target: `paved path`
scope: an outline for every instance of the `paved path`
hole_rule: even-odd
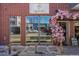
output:
[[[37,46],[37,50],[36,48],[37,52],[35,54],[35,46],[12,46],[11,49],[11,54],[8,54],[8,49],[6,49],[7,52],[3,54],[0,50],[0,55],[5,56],[13,55],[18,56],[55,56],[59,55],[58,52],[56,52],[55,46],[50,46],[52,45],[48,46],[41,45]],[[79,55],[79,47],[71,47],[65,46],[64,49],[64,53],[61,55],[69,55],[67,56],[72,55]]]
[[[56,50],[54,46],[38,46],[37,50],[38,52],[39,53],[35,53],[35,46],[29,46],[28,48],[28,46],[18,55],[22,56],[23,55],[28,56],[26,55],[31,56],[51,56],[60,55],[57,51],[56,53]],[[64,47],[64,53],[62,55],[79,55],[79,47]]]

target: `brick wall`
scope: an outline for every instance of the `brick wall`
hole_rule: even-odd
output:
[[[21,16],[21,44],[24,45],[25,43],[25,28],[26,30],[25,25],[25,16],[29,15],[33,15],[28,13],[29,12],[28,8],[29,10],[29,4],[25,4],[21,3],[17,4],[18,3],[8,3],[10,4],[6,3],[4,4],[0,4],[0,42],[8,44],[9,42],[9,37],[10,39],[9,35],[10,37],[9,33],[10,35],[9,30],[9,17],[12,16]],[[50,10],[49,8],[50,13],[49,11],[50,14],[47,15],[54,15],[55,13],[55,11],[56,9],[69,10],[68,4],[59,4],[53,3],[55,4],[51,3],[49,6]],[[5,41],[4,38],[4,37],[6,37]],[[44,13],[44,15],[45,15],[45,14]]]
[[[0,12],[1,19],[0,22],[1,20],[1,25],[0,30],[1,28],[1,34],[0,38],[1,42],[8,44],[9,42],[9,33],[10,35],[9,30],[9,17],[12,16],[21,16],[22,17],[21,22],[22,20],[21,25],[21,30],[22,28],[21,33],[21,38],[23,38],[23,40],[21,42],[23,41],[24,43],[24,39],[23,36],[24,38],[25,28],[25,22],[24,24],[25,20],[22,18],[25,17],[28,13],[28,4],[9,4],[5,3],[7,4],[0,4],[0,6],[1,12],[0,10],[1,14]],[[6,40],[4,40],[4,37],[6,37]]]

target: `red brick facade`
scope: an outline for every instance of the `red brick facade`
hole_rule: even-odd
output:
[[[9,28],[9,17],[12,16],[21,16],[21,44],[24,45],[25,45],[25,28],[26,30],[25,25],[25,16],[29,15],[33,15],[34,14],[29,14],[29,4],[25,3],[25,4],[20,3],[20,4],[13,3],[9,4],[8,3],[4,4],[0,4],[0,43],[4,43],[8,44],[10,41],[9,42],[10,38],[9,35],[10,37]],[[49,6],[49,14],[46,15],[54,15],[55,13],[55,11],[56,9],[69,10],[69,8],[68,4],[55,4],[51,3]],[[4,37],[6,37],[6,40],[4,40]],[[42,14],[45,15],[47,14]]]
[[[0,41],[7,44],[9,43],[9,33],[10,35],[9,30],[9,17],[12,16],[21,16],[22,17],[21,24],[21,37],[22,41],[20,42],[24,43],[25,37],[24,39],[25,35],[25,22],[24,24],[25,20],[24,21],[25,16],[29,15],[28,14],[28,4],[0,4],[0,17],[1,15],[0,19],[1,17],[0,23],[1,27],[0,25],[1,32],[0,30],[1,36],[0,37]],[[4,40],[4,37],[6,37],[6,40]]]

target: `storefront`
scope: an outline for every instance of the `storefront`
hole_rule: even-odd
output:
[[[35,44],[39,44],[37,43],[42,44],[52,44],[51,33],[50,27],[51,29],[49,22],[49,21],[51,17],[52,16],[25,16],[25,35],[26,39],[25,37],[25,43],[28,44],[33,44],[31,45]],[[21,17],[19,16],[13,16],[15,17],[10,17],[10,21],[9,19],[10,23],[10,43],[15,44],[20,44],[21,34]],[[63,44],[66,45],[68,44],[70,35],[70,22],[72,21],[60,21],[62,20],[58,21],[60,24],[60,26],[61,24],[64,30],[64,34],[65,40]]]
[[[51,38],[49,34],[49,30],[50,28],[49,24],[49,20],[51,16],[26,16],[26,44],[29,43],[30,44],[39,43],[40,44],[45,43],[49,43],[50,45],[51,41]]]
[[[59,8],[60,9],[65,10],[69,9],[67,7],[68,4],[40,4],[42,5],[38,4],[33,4],[35,5],[31,4],[2,4],[1,6],[3,7],[2,11],[0,12],[2,12],[1,17],[2,15],[1,20],[2,18],[1,22],[1,26],[0,24],[1,28],[1,32],[2,34],[0,38],[2,43],[4,42],[6,44],[10,44],[8,43],[13,44],[20,44],[24,45],[31,44],[39,44],[37,43],[42,44],[52,44],[51,35],[49,34],[51,34],[49,30],[50,30],[49,21],[52,15],[54,15],[55,11],[55,10]],[[77,37],[78,30],[77,32],[78,25],[74,25],[74,21],[75,22],[77,21],[65,20],[58,20],[59,23],[63,26],[65,39],[64,45],[71,45],[71,40],[72,36],[76,35]],[[36,6],[35,9],[29,9],[33,7]],[[46,7],[46,9],[44,8],[42,7]]]

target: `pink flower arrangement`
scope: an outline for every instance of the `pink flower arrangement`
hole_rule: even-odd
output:
[[[67,11],[58,10],[58,14],[57,12],[56,15],[51,17],[50,24],[51,24],[52,32],[52,37],[60,41],[61,40],[59,39],[64,40],[64,31],[62,27],[62,25],[61,27],[57,21],[58,17],[59,19],[59,16],[62,21],[64,18],[69,19],[74,19],[74,20],[78,18],[79,16],[79,14],[76,14],[70,13]]]
[[[58,18],[59,16],[61,20],[65,18],[68,19],[74,19],[74,20],[78,18],[79,17],[79,13],[77,14],[70,13],[67,11],[58,10],[58,13],[56,15]]]

